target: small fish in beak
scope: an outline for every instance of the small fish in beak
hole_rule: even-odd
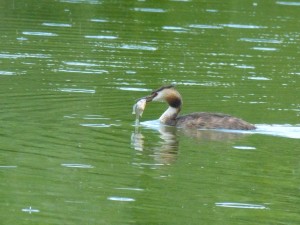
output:
[[[141,117],[146,106],[147,99],[146,98],[142,98],[138,100],[133,106],[133,110],[132,114],[135,114],[136,116],[136,125],[140,124],[139,123],[139,118]]]
[[[132,114],[135,114],[136,116],[136,125],[140,124],[139,123],[139,120],[142,115],[144,110],[146,106],[147,101],[148,102],[151,102],[156,95],[157,97],[157,93],[155,92],[153,92],[149,95],[138,99],[137,101],[133,106],[133,110]]]

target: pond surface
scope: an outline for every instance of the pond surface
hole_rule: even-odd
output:
[[[0,8],[1,25],[0,42],[0,155],[1,192],[0,217],[3,224],[205,224],[299,224],[300,186],[299,140],[300,90],[299,42],[300,2],[290,1],[202,1],[184,0],[150,1],[62,0],[52,1],[14,0],[2,2]],[[162,85],[175,84],[185,100],[182,113],[198,111],[221,112],[237,116],[257,125],[258,130],[253,132],[201,131],[190,131],[161,126],[155,121],[167,106],[159,103],[148,104],[139,127],[135,126],[131,108],[136,100]]]

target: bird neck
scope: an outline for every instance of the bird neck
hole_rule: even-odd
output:
[[[159,121],[164,124],[174,126],[176,124],[176,120],[177,116],[179,113],[181,109],[180,107],[178,108],[174,108],[176,107],[169,106],[167,110],[160,116]]]
[[[169,106],[167,110],[163,113],[159,119],[160,122],[164,124],[173,126],[176,125],[176,119],[180,111],[181,111],[182,101],[181,95],[175,90],[174,90],[166,96],[165,100],[168,104]]]

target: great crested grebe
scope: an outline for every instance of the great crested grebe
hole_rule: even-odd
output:
[[[159,121],[164,124],[179,127],[186,128],[209,129],[222,129],[245,130],[252,130],[257,128],[255,126],[243,120],[229,115],[218,113],[197,112],[185,115],[179,116],[178,115],[181,110],[182,104],[182,98],[179,92],[175,89],[173,85],[164,86],[154,91],[148,96],[141,98],[142,99],[146,99],[147,102],[156,101],[163,102],[167,102],[169,106],[167,110],[160,116]]]

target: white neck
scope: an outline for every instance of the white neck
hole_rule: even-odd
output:
[[[160,116],[159,121],[164,124],[168,124],[175,120],[180,110],[180,109],[169,106],[167,110]]]

